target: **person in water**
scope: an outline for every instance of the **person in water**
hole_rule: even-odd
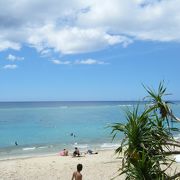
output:
[[[78,164],[77,167],[77,171],[74,172],[72,176],[72,180],[82,180],[82,176],[81,171],[83,167],[82,164]]]
[[[15,143],[16,147],[18,144],[16,140]]]
[[[71,136],[75,138],[77,136],[73,133],[70,133],[70,137]]]

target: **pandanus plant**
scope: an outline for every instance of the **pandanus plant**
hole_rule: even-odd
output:
[[[147,92],[148,94],[149,95],[144,98],[144,99],[148,99],[152,104],[151,108],[149,108],[150,111],[157,110],[155,111],[159,110],[160,114],[162,119],[166,119],[171,118],[172,121],[180,121],[180,119],[174,116],[171,109],[170,110],[169,104],[172,103],[168,101],[164,101],[163,98],[168,95],[172,95],[167,93],[166,92],[166,88],[164,86],[164,82],[160,82],[158,89],[157,93],[155,90],[154,90],[148,87],[143,86]]]
[[[116,123],[111,126],[112,128],[113,140],[119,132],[123,132],[124,137],[121,143],[121,146],[116,149],[116,153],[120,154],[123,153],[122,167],[120,169],[120,174],[126,174],[126,179],[135,180],[159,180],[174,179],[180,176],[180,173],[175,174],[172,176],[168,175],[167,171],[171,166],[175,160],[168,155],[180,154],[180,152],[174,150],[174,147],[180,147],[180,143],[173,138],[173,132],[179,129],[170,127],[172,123],[169,121],[177,121],[177,118],[173,114],[167,102],[163,100],[166,90],[164,87],[163,83],[160,83],[157,93],[149,88],[145,88],[149,95],[148,98],[148,103],[144,107],[143,111],[139,109],[139,104],[131,110],[126,110],[126,114],[127,124]]]

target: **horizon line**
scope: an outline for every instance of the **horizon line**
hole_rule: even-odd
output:
[[[148,102],[148,100],[19,100],[15,101],[11,100],[13,101],[0,101],[0,103],[19,103],[30,102],[28,103],[34,102],[38,102],[36,103],[41,102]],[[164,101],[180,101],[180,100],[170,99],[168,99],[166,100]]]

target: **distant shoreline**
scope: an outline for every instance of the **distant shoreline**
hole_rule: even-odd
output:
[[[23,107],[23,108],[30,107],[65,107],[82,106],[92,106],[97,105],[95,106],[112,105],[133,105],[151,103],[148,101],[1,101],[0,104],[0,108],[14,108]],[[180,102],[180,100],[176,100],[172,101],[171,100],[167,100],[174,104],[179,104]]]
[[[138,100],[61,100],[63,101],[59,100],[31,100],[33,101],[29,100],[24,100],[26,101],[0,101],[0,103],[47,103],[45,102],[49,103],[54,102],[54,103],[61,102],[59,103],[67,102],[71,102],[69,103],[76,102],[81,102],[79,103],[83,102],[81,103],[85,102],[83,103],[88,102],[148,102],[150,101]],[[180,100],[171,100],[167,99],[167,101],[178,102],[180,102]]]

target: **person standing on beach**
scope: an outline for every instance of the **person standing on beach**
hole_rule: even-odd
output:
[[[74,172],[72,176],[72,180],[82,180],[82,174],[80,173],[83,167],[82,164],[78,164],[77,167],[77,171]]]

